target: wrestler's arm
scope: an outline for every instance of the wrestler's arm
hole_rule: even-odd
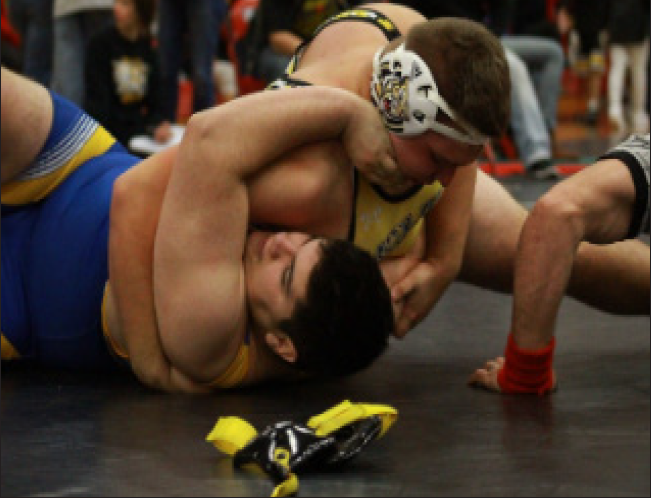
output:
[[[408,274],[391,288],[394,301],[402,302],[402,310],[398,318],[395,335],[402,337],[424,319],[441,297],[450,284],[456,277],[460,269],[469,227],[477,170],[476,162],[461,167],[456,171],[454,179],[446,189],[441,199],[426,217],[425,230],[425,257]]]
[[[545,346],[551,339],[560,302],[567,286],[577,248],[581,240],[596,244],[612,243],[625,238],[630,224],[635,198],[635,188],[628,168],[620,160],[608,159],[599,162],[557,185],[536,204],[524,225],[520,237],[515,266],[513,329],[517,344],[524,348],[533,349]]]
[[[541,370],[541,386],[533,386],[527,391],[512,391],[509,385],[504,386],[507,392],[536,392],[546,383],[545,392],[555,384],[551,363],[553,351],[552,340],[558,311],[569,280],[578,246],[583,240],[600,245],[625,239],[630,224],[635,200],[635,189],[629,170],[623,162],[615,159],[605,159],[598,162],[556,185],[537,202],[526,220],[521,233],[515,262],[514,297],[511,337],[514,342],[511,346],[525,355],[530,353],[537,356],[540,361],[545,357],[550,366]],[[504,366],[504,357],[488,361],[485,368],[479,369],[471,376],[470,383],[500,391],[499,372]]]
[[[208,391],[205,387],[194,383],[172,367],[162,350],[154,305],[153,282],[153,259],[154,241],[164,194],[169,179],[175,148],[171,148],[141,162],[119,177],[114,184],[110,215],[109,250],[109,269],[110,283],[107,309],[112,306],[116,311],[115,315],[119,326],[111,330],[113,339],[125,348],[133,371],[142,382],[151,387],[168,391],[197,392]]]
[[[1,67],[1,101],[0,154],[2,167],[0,169],[1,181],[3,185],[12,179],[31,164],[43,146],[50,132],[53,116],[53,108],[51,99],[47,89],[40,85],[3,67]]]
[[[154,295],[163,350],[173,365],[198,382],[212,380],[228,365],[218,357],[241,339],[233,336],[246,318],[246,293],[242,262],[249,213],[247,181],[268,164],[289,150],[310,142],[341,138],[345,147],[360,161],[373,160],[390,152],[390,140],[377,140],[384,128],[372,105],[351,93],[332,88],[311,87],[292,91],[290,99],[280,92],[261,92],[195,115],[190,120],[180,147],[163,203],[154,251]],[[368,143],[380,144],[381,152],[369,150]]]

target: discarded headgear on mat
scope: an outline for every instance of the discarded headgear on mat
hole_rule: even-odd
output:
[[[234,466],[238,468],[250,464],[257,465],[274,481],[275,487],[271,497],[292,495],[298,491],[298,478],[295,474],[311,470],[336,467],[350,460],[372,441],[381,438],[398,418],[397,409],[384,405],[343,402],[321,414],[311,417],[305,425],[291,421],[281,421],[268,426],[259,433],[246,421],[237,417],[221,417],[205,439],[219,450],[233,457]]]

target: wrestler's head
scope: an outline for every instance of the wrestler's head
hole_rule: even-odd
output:
[[[374,59],[371,95],[391,133],[400,169],[405,177],[415,183],[426,184],[437,180],[445,185],[451,180],[457,167],[471,162],[477,158],[489,137],[498,136],[507,128],[510,110],[510,79],[504,51],[498,39],[478,22],[454,18],[441,18],[417,24],[403,37],[399,38],[377,52]]]
[[[376,260],[369,254],[347,241],[316,238],[300,233],[253,232],[249,235],[245,257],[245,267],[248,302],[253,322],[266,333],[264,339],[275,353],[301,370],[324,375],[343,375],[352,373],[366,367],[384,351],[394,327],[393,311],[389,290],[383,278]]]

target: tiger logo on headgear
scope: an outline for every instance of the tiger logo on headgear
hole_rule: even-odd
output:
[[[383,62],[381,69],[381,77],[375,81],[375,94],[378,98],[377,104],[381,111],[386,124],[391,129],[395,131],[401,131],[403,122],[409,119],[409,75],[402,75],[402,69],[400,63],[396,61],[392,69],[388,62]]]
[[[451,108],[440,93],[430,70],[418,54],[405,48],[403,43],[393,51],[384,53],[382,48],[378,49],[373,60],[373,71],[370,87],[372,100],[377,107],[386,126],[391,132],[405,136],[419,135],[431,129],[454,140],[473,145],[484,145],[488,139]],[[438,112],[443,112],[456,123],[457,128],[448,125],[437,119]]]

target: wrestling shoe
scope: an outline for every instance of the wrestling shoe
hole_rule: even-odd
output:
[[[545,159],[534,162],[526,168],[526,173],[528,177],[538,180],[558,180],[562,178],[562,175],[558,169],[550,159]]]

